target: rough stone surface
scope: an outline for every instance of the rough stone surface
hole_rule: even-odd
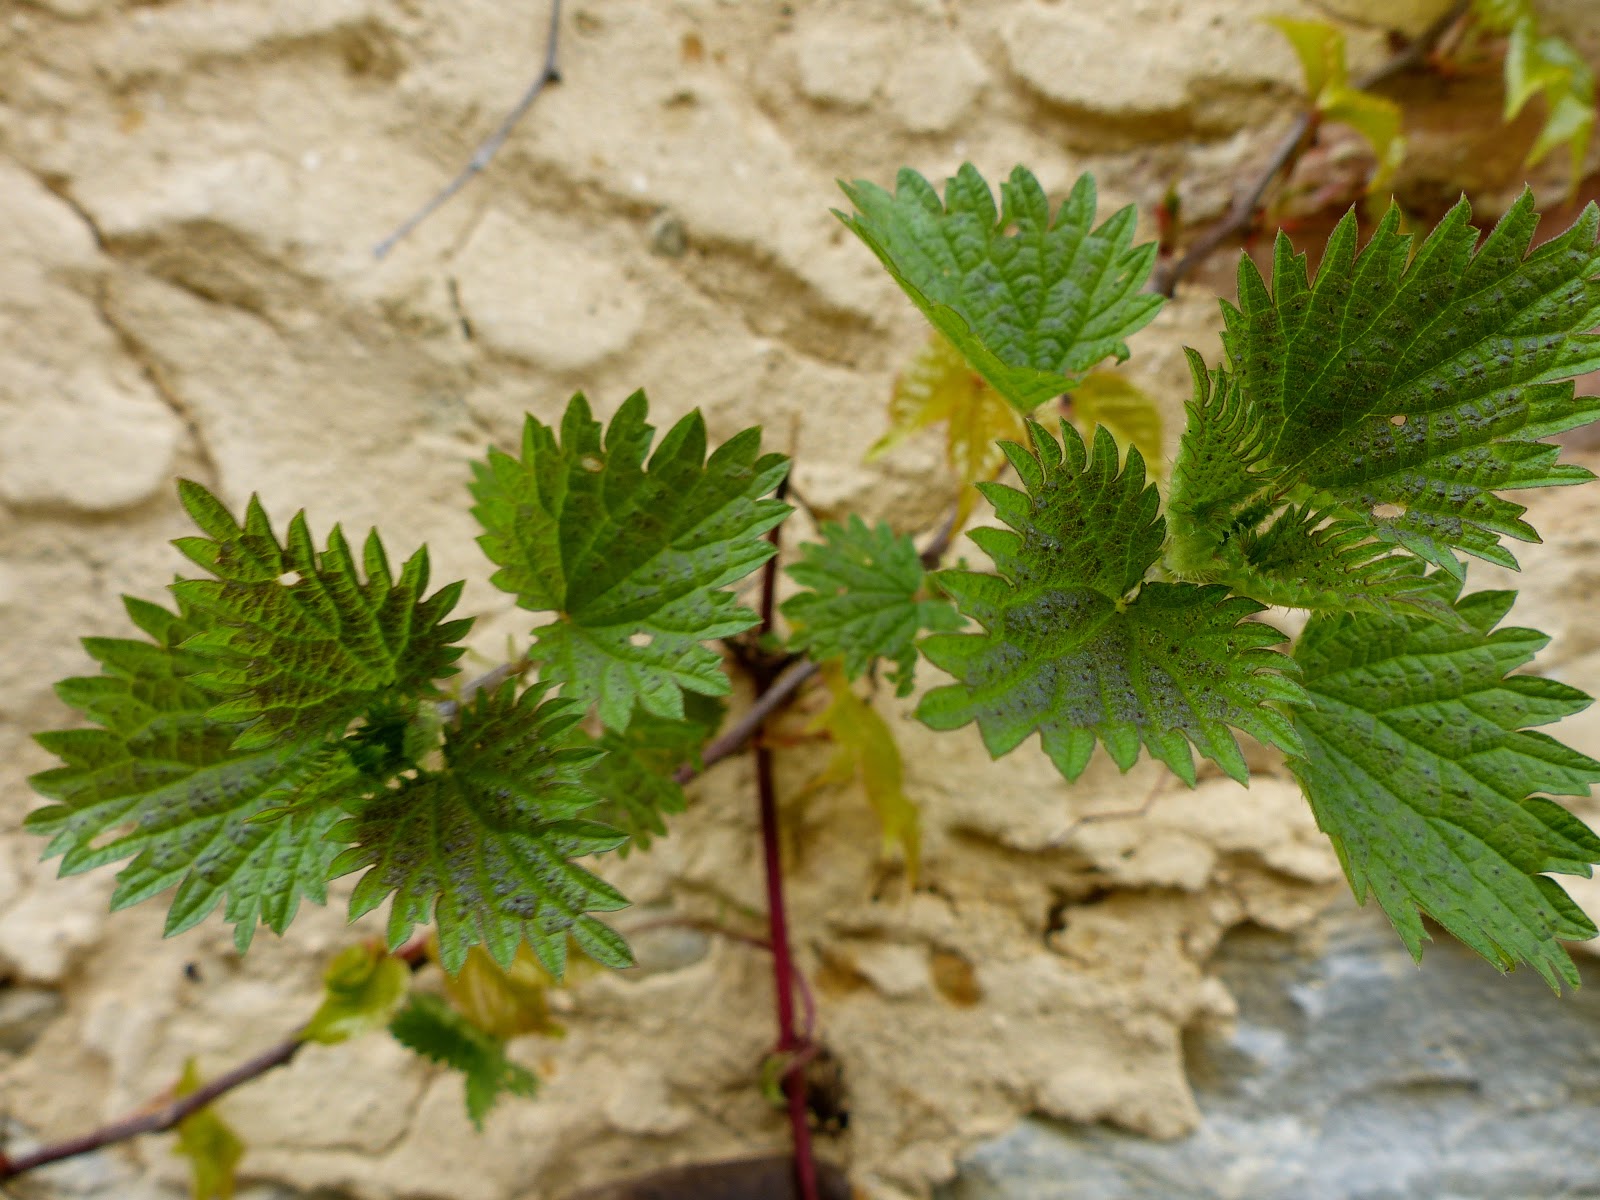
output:
[[[549,422],[580,387],[603,417],[643,385],[661,428],[699,406],[714,440],[760,423],[770,446],[796,454],[794,540],[849,510],[919,533],[937,527],[952,495],[930,438],[864,466],[892,383],[926,328],[866,251],[831,216],[838,177],[889,181],[907,163],[938,179],[969,158],[992,179],[1025,161],[1056,196],[1092,168],[1106,209],[1136,203],[1145,220],[1175,180],[1191,221],[1219,214],[1292,115],[1299,84],[1293,55],[1259,16],[1343,14],[1356,70],[1383,53],[1385,24],[1420,20],[1420,5],[1281,0],[726,3],[722,0],[576,0],[564,9],[561,73],[485,172],[380,263],[372,247],[465,162],[523,88],[543,44],[545,9],[479,0],[29,0],[0,7],[0,775],[0,996],[0,1079],[6,1148],[74,1135],[159,1096],[192,1054],[209,1073],[289,1035],[310,1013],[325,960],[382,921],[345,922],[349,882],[241,959],[219,921],[163,941],[161,904],[108,913],[109,871],[60,880],[17,826],[33,803],[24,778],[52,762],[26,735],[70,721],[51,684],[89,668],[79,637],[127,634],[119,594],[157,597],[182,562],[168,540],[188,532],[171,483],[195,477],[237,506],[257,492],[280,526],[302,506],[315,532],[380,525],[393,556],[428,542],[436,581],[468,580],[461,611],[477,618],[470,669],[498,663],[529,621],[489,585],[463,483],[485,444],[513,445],[528,411]],[[1239,973],[1210,966],[1217,945],[1240,923],[1293,932],[1340,892],[1335,863],[1279,760],[1252,746],[1250,791],[1208,773],[1190,794],[1145,763],[1123,777],[1102,758],[1070,789],[1031,747],[992,765],[974,730],[936,736],[886,702],[925,827],[921,886],[881,859],[874,815],[851,788],[810,788],[828,753],[803,731],[814,696],[776,729],[795,939],[850,1121],[820,1143],[872,1200],[913,1200],[954,1175],[959,1157],[1031,1113],[1172,1139],[1204,1127],[1184,1038],[1231,1015]],[[636,903],[640,971],[582,978],[551,1000],[567,1036],[519,1042],[514,1053],[543,1080],[539,1099],[503,1104],[478,1136],[462,1111],[461,1085],[374,1038],[309,1053],[221,1105],[250,1146],[243,1194],[254,1200],[541,1200],[672,1163],[775,1152],[786,1132],[756,1083],[773,1039],[767,959],[746,940],[764,903],[749,763],[733,760],[701,780],[669,839],[604,869]],[[1579,687],[1600,687],[1600,640],[1589,612],[1600,575],[1599,500],[1573,492],[1535,499],[1519,620],[1551,631],[1550,670]],[[1499,135],[1497,84],[1476,77],[1415,87],[1416,151],[1398,186],[1418,202],[1448,201],[1465,178],[1490,212],[1522,185],[1517,138]],[[1173,431],[1190,388],[1182,345],[1218,355],[1216,290],[1230,287],[1231,255],[1220,255],[1135,342],[1129,376],[1159,398]],[[61,1165],[18,1195],[166,1199],[184,1195],[182,1164],[158,1137]],[[1600,56],[1585,0],[1549,0],[1551,21]],[[1572,722],[1574,744],[1600,751],[1600,717]],[[1600,912],[1600,883],[1573,892]]]
[[[1600,1195],[1600,1157],[1592,1153],[1592,1132],[1600,1114],[1594,1083],[1600,1064],[1600,1000],[1592,967],[1584,989],[1559,1001],[1531,971],[1505,978],[1448,939],[1430,948],[1421,970],[1414,966],[1381,914],[1345,904],[1294,936],[1245,927],[1224,942],[1211,966],[1237,1000],[1237,1017],[1196,1027],[1186,1045],[1202,1121],[1192,1136],[1163,1145],[1105,1129],[1069,1128],[1034,1120],[971,1154],[954,1183],[935,1191],[942,1200],[1250,1200],[1501,1200]]]

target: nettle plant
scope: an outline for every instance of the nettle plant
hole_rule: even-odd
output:
[[[1099,744],[1124,771],[1146,751],[1193,785],[1197,753],[1243,784],[1249,775],[1240,732],[1283,752],[1360,899],[1373,894],[1417,957],[1429,917],[1502,970],[1526,961],[1557,989],[1580,979],[1562,944],[1597,929],[1550,875],[1589,875],[1600,839],[1550,796],[1587,796],[1600,763],[1534,730],[1590,703],[1576,689],[1520,671],[1547,639],[1502,623],[1514,592],[1463,592],[1463,555],[1515,567],[1507,539],[1538,540],[1507,491],[1592,479],[1542,439],[1600,416],[1600,398],[1575,396],[1570,377],[1600,367],[1600,210],[1536,249],[1530,194],[1481,238],[1463,201],[1417,244],[1391,209],[1360,252],[1354,214],[1338,225],[1314,274],[1280,235],[1267,279],[1242,258],[1237,305],[1223,303],[1225,360],[1214,367],[1190,350],[1195,390],[1164,496],[1138,446],[1034,419],[1155,317],[1162,301],[1145,289],[1157,248],[1135,245],[1132,208],[1095,227],[1096,188],[1086,176],[1054,214],[1040,183],[1019,167],[995,195],[968,165],[939,193],[908,169],[892,193],[865,181],[844,188],[856,211],[841,215],[990,392],[939,412],[968,471],[1006,476],[976,483],[1001,523],[968,534],[994,567],[928,573],[910,537],[853,518],[798,549],[786,640],[770,629],[771,577],[787,462],[748,429],[710,452],[698,412],[655,441],[640,392],[603,427],[578,395],[555,430],[529,417],[518,452],[489,451],[470,487],[495,585],[541,614],[525,656],[458,695],[449,690],[471,622],[452,618],[460,583],[430,593],[423,549],[395,571],[375,532],[357,552],[336,527],[320,550],[302,514],[279,536],[255,499],[238,518],[196,483],[179,492],[200,533],[175,543],[199,571],[171,585],[174,608],[128,599],[141,639],[87,638],[101,673],[58,685],[92,726],[38,736],[63,763],[31,781],[52,803],[27,818],[68,874],[123,860],[113,908],[171,893],[167,933],[188,930],[220,905],[243,953],[259,924],[284,933],[303,898],[323,902],[329,879],[357,871],[352,917],[389,902],[387,950],[351,948],[329,973],[329,996],[306,1035],[330,1040],[386,1024],[409,1046],[467,1071],[473,1117],[533,1079],[503,1056],[502,1038],[529,1026],[486,1021],[481,996],[563,975],[571,949],[611,969],[631,965],[626,941],[596,916],[627,900],[578,861],[648,843],[685,804],[681,783],[731,747],[715,735],[732,685],[720,641],[765,627],[764,659],[814,661],[832,694],[827,723],[867,776],[890,834],[915,862],[915,823],[886,727],[852,684],[886,664],[906,694],[919,654],[950,678],[923,693],[915,715],[938,731],[974,724],[996,758],[1035,735],[1067,781],[1080,776]],[[452,1001],[412,993],[401,959],[430,921]],[[766,622],[727,590],[767,564]],[[1311,612],[1295,643],[1262,617],[1270,605]],[[1017,428],[995,455],[972,430]]]

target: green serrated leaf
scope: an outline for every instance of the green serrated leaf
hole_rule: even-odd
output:
[[[333,836],[353,844],[331,865],[331,876],[368,868],[350,897],[352,919],[372,909],[393,893],[387,933],[391,950],[403,943],[416,925],[432,919],[438,928],[441,963],[450,974],[460,971],[471,945],[482,944],[502,966],[510,963],[524,938],[557,979],[564,970],[569,934],[587,954],[609,967],[631,966],[632,958],[621,937],[586,913],[619,909],[627,903],[620,893],[570,860],[616,848],[625,834],[578,816],[599,800],[581,778],[598,754],[575,726],[583,712],[570,699],[540,701],[550,685],[544,682],[517,695],[511,682],[463,707],[458,724],[447,731],[443,747],[444,772],[421,772],[371,800],[335,829]]]
[[[324,996],[321,1004],[300,1035],[306,1040],[326,1044],[333,1044],[387,1027],[405,999],[410,986],[411,972],[406,963],[370,945],[352,945],[341,951],[324,971]]]
[[[982,634],[935,634],[921,644],[926,657],[960,682],[928,692],[916,714],[934,729],[952,729],[976,720],[991,755],[1003,755],[1038,730],[1046,752],[1069,780],[1083,772],[1098,739],[1124,771],[1134,763],[1142,745],[1190,784],[1196,779],[1190,744],[1242,782],[1249,772],[1231,729],[1239,729],[1287,750],[1299,744],[1288,719],[1269,704],[1302,702],[1288,657],[1265,649],[1286,639],[1264,623],[1244,621],[1263,606],[1227,594],[1226,587],[1142,582],[1161,552],[1165,531],[1154,486],[1146,486],[1142,456],[1132,448],[1119,474],[1117,448],[1109,432],[1098,431],[1091,454],[1076,431],[1063,420],[1059,443],[1039,426],[1030,424],[1031,452],[1012,445],[1006,449],[1026,491],[990,484],[983,491],[1010,530],[978,529],[968,535],[992,558],[1000,575],[947,570],[936,577],[964,613],[985,627]]]
[[[596,820],[625,832],[630,839],[618,848],[625,857],[632,845],[647,850],[653,837],[667,834],[664,816],[684,812],[686,805],[685,794],[672,775],[681,764],[699,764],[701,748],[721,724],[726,706],[718,699],[685,693],[685,720],[671,720],[637,710],[625,731],[606,730],[595,743],[604,753],[585,776],[585,783],[603,802],[590,814]]]
[[[597,706],[607,728],[623,729],[636,705],[657,716],[682,719],[684,691],[723,696],[730,690],[719,656],[703,643],[748,629],[758,618],[721,589],[758,568],[775,550],[762,535],[791,511],[786,504],[764,497],[784,478],[788,462],[780,455],[759,455],[759,429],[739,433],[706,457],[706,429],[698,411],[676,423],[644,465],[653,438],[644,393],[629,397],[604,433],[581,394],[572,398],[559,434],[529,416],[519,459],[491,449],[486,462],[474,464],[474,513],[486,533],[478,541],[499,569],[492,580],[527,609],[560,613],[560,620],[537,629],[529,657],[542,665],[542,678],[562,684],[564,695]]]
[[[925,573],[917,550],[910,537],[898,535],[884,522],[870,529],[859,516],[851,515],[848,524],[824,523],[819,530],[825,541],[800,545],[801,560],[785,569],[806,590],[788,599],[780,610],[794,628],[790,644],[816,660],[841,659],[847,678],[859,678],[880,657],[895,664],[889,675],[901,697],[911,693],[917,651],[914,640],[920,631],[956,630],[963,622],[943,598],[918,599]]]
[[[1531,629],[1496,628],[1516,597],[1512,592],[1479,592],[1456,601],[1456,626],[1421,618],[1316,614],[1295,649],[1312,703],[1293,717],[1305,750],[1291,761],[1321,827],[1333,841],[1358,899],[1374,894],[1415,958],[1420,958],[1426,933],[1419,914],[1426,914],[1502,970],[1527,961],[1553,986],[1578,986],[1579,975],[1559,941],[1594,937],[1597,930],[1547,874],[1591,875],[1591,863],[1600,862],[1600,839],[1566,810],[1533,792],[1585,796],[1600,777],[1599,763],[1527,727],[1548,724],[1589,706],[1590,698],[1567,685],[1516,671],[1549,640]]]
[[[178,1121],[175,1153],[189,1159],[191,1171],[191,1194],[194,1200],[234,1200],[237,1168],[245,1153],[245,1144],[210,1104]],[[204,1084],[193,1057],[186,1060],[183,1073],[173,1095],[179,1099],[196,1091]]]
[[[212,719],[239,725],[238,748],[256,750],[342,734],[353,719],[392,700],[432,693],[435,681],[454,673],[471,620],[444,621],[462,591],[460,583],[448,585],[424,600],[429,563],[425,547],[412,556],[395,579],[375,530],[369,533],[363,552],[364,579],[338,526],[333,527],[325,551],[317,552],[302,511],[291,520],[286,543],[280,543],[256,497],[251,497],[242,527],[202,485],[181,480],[179,494],[193,521],[209,536],[180,538],[173,544],[215,579],[178,581],[171,588],[181,603],[212,618],[190,648],[212,660],[196,682],[221,697],[211,710]]]
[[[858,212],[836,215],[870,247],[924,315],[998,392],[1024,414],[1071,388],[1083,373],[1107,357],[1127,358],[1125,338],[1153,320],[1163,299],[1142,290],[1155,261],[1156,244],[1131,245],[1138,215],[1129,205],[1095,229],[1096,191],[1092,177],[1082,175],[1052,221],[1049,200],[1035,177],[1019,165],[1002,186],[999,209],[989,186],[971,164],[964,164],[947,184],[944,202],[925,178],[908,168],[900,171],[893,194],[868,181],[840,185]]]
[[[421,1056],[464,1074],[465,1094],[468,1116],[480,1131],[486,1116],[503,1093],[528,1097],[537,1093],[538,1079],[530,1072],[506,1057],[504,1041],[477,1027],[439,998],[426,993],[415,993],[389,1026],[397,1041]]]
[[[253,751],[238,749],[239,724],[219,723],[210,716],[217,696],[195,682],[211,661],[192,648],[214,629],[213,618],[181,603],[179,613],[130,597],[126,602],[132,620],[156,640],[89,638],[84,645],[103,668],[99,676],[68,679],[57,686],[62,699],[102,727],[43,733],[36,740],[65,764],[31,777],[31,786],[57,803],[28,814],[26,830],[50,839],[45,855],[63,854],[63,876],[131,858],[118,877],[111,907],[121,909],[176,886],[166,926],[168,936],[193,927],[221,902],[241,953],[249,946],[258,922],[282,934],[304,897],[324,903],[328,868],[339,848],[327,837],[338,815],[329,808],[300,810],[283,820],[264,822],[257,818],[281,804],[283,792],[314,774],[328,748],[316,741]]]
[[[1480,247],[1464,200],[1445,217],[1414,255],[1392,207],[1359,257],[1353,212],[1335,230],[1314,282],[1307,280],[1305,261],[1280,234],[1270,288],[1247,258],[1240,263],[1240,306],[1223,305],[1232,375],[1202,386],[1179,455],[1172,491],[1174,569],[1186,577],[1201,576],[1221,537],[1259,524],[1293,495],[1368,523],[1374,536],[1459,575],[1458,551],[1515,567],[1501,536],[1537,540],[1521,506],[1496,494],[1503,490],[1576,483],[1594,477],[1584,468],[1556,463],[1560,448],[1538,440],[1600,417],[1600,397],[1574,397],[1570,377],[1600,366],[1600,338],[1587,332],[1600,322],[1600,256],[1595,246],[1600,210],[1591,204],[1571,230],[1529,252],[1536,219],[1531,194],[1525,192]]]
[[[1440,594],[1439,584],[1414,570],[1415,560],[1391,552],[1387,544],[1376,539],[1371,523],[1341,515],[1337,510],[1316,510],[1308,505],[1290,505],[1263,529],[1243,531],[1221,547],[1219,581],[1264,604],[1313,610],[1395,612],[1405,608],[1451,623],[1455,612]]]

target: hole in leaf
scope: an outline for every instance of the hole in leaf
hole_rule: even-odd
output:
[[[291,570],[280,575],[277,580],[280,585],[287,587],[291,587],[297,584],[301,581],[301,575],[296,571]]]
[[[1391,425],[1398,427],[1402,427],[1406,425],[1407,421],[1407,415],[1403,414],[1396,414],[1389,417],[1389,421]]]
[[[604,466],[604,460],[598,455],[589,454],[581,457],[580,462],[581,467],[586,471],[592,473],[597,473],[603,470]]]

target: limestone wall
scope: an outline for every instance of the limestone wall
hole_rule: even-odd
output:
[[[304,505],[316,530],[377,524],[397,552],[428,542],[438,581],[464,577],[482,666],[528,625],[487,583],[463,489],[470,457],[514,439],[525,411],[549,420],[580,387],[603,415],[644,385],[660,425],[698,405],[716,438],[760,422],[813,507],[930,529],[948,505],[937,443],[919,442],[868,469],[892,376],[922,340],[921,320],[832,215],[838,177],[888,181],[903,163],[940,178],[970,158],[991,178],[1024,161],[1056,192],[1093,169],[1105,204],[1152,208],[1174,183],[1193,223],[1214,218],[1293,112],[1298,70],[1263,14],[1342,17],[1358,69],[1386,54],[1386,22],[1414,32],[1444,6],[1431,0],[854,0],[573,0],[563,20],[562,74],[483,177],[380,264],[371,246],[462,164],[538,68],[547,8],[470,0],[0,0],[0,808],[0,1112],[13,1136],[58,1139],[125,1112],[170,1082],[188,1054],[215,1071],[287,1034],[308,1014],[322,962],[349,939],[341,894],[239,960],[221,923],[162,942],[163,904],[108,915],[109,871],[59,881],[16,826],[35,801],[22,780],[50,762],[26,735],[69,720],[50,684],[89,666],[76,638],[124,632],[117,595],[158,596],[180,562],[166,540],[187,532],[171,483],[192,476],[237,505],[255,491],[280,519]],[[923,1197],[973,1144],[1034,1113],[1174,1138],[1198,1120],[1181,1047],[1185,1029],[1228,1018],[1231,992],[1207,967],[1220,937],[1242,922],[1293,930],[1339,892],[1337,864],[1280,764],[1262,753],[1251,790],[1209,777],[1191,794],[1143,763],[1123,778],[1102,759],[1072,789],[1030,748],[992,766],[973,731],[934,737],[896,708],[893,719],[926,820],[926,884],[915,893],[877,862],[874,817],[847,788],[800,797],[826,752],[801,740],[780,758],[791,836],[796,938],[848,1096],[849,1130],[822,1143],[871,1197]],[[639,935],[640,971],[582,981],[561,999],[567,1038],[519,1047],[546,1083],[538,1101],[506,1103],[479,1137],[466,1124],[456,1079],[435,1076],[385,1039],[316,1049],[222,1105],[249,1144],[247,1196],[544,1200],[636,1168],[783,1146],[786,1130],[753,1085],[770,1033],[765,959],[743,945],[679,929]],[[761,905],[750,770],[737,761],[712,772],[668,841],[609,870],[642,910],[730,920]],[[1426,203],[1470,185],[1489,215],[1522,185],[1516,137],[1498,129],[1496,80],[1406,84],[1418,129],[1402,188]],[[1600,574],[1592,495],[1539,497],[1521,617],[1555,634],[1547,663],[1570,683],[1600,688],[1600,638],[1588,612]],[[1160,395],[1173,429],[1188,391],[1182,344],[1217,353],[1215,295],[1232,273],[1225,253],[1135,342],[1131,376]],[[18,1196],[180,1196],[183,1166],[154,1138],[20,1184]],[[1551,18],[1600,58],[1600,27],[1585,0],[1551,0]],[[1056,844],[1074,817],[1151,803],[1145,817],[1086,825]],[[1578,719],[1573,739],[1600,751],[1600,721]]]

